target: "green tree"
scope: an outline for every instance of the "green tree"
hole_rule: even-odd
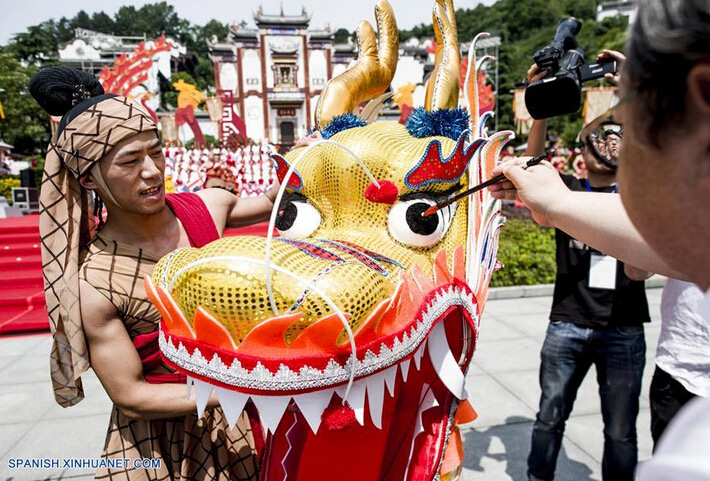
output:
[[[28,27],[27,31],[15,35],[11,40],[8,46],[2,50],[13,53],[20,59],[34,63],[55,56],[58,48],[58,40],[55,31],[55,24],[52,20],[36,25]]]
[[[351,34],[347,29],[343,28],[339,28],[334,34],[334,43],[337,44],[346,44]]]
[[[92,15],[91,20],[91,30],[104,33],[109,34],[113,33],[115,29],[115,25],[114,21],[110,16],[103,12],[97,12]]]
[[[194,41],[191,34],[189,21],[180,18],[172,5],[165,2],[146,4],[137,9],[131,5],[120,7],[114,18],[115,34],[126,36],[144,36],[148,38],[154,38],[163,34],[176,38],[186,45]]]
[[[189,74],[186,72],[178,72],[173,74],[171,80],[170,79],[171,89],[168,91],[164,92],[162,100],[164,104],[168,104],[174,108],[177,108],[177,98],[179,92],[172,87],[172,85],[180,80],[182,80],[186,83],[194,85],[200,88],[197,81]]]
[[[219,20],[212,19],[200,29],[201,31],[201,35],[206,39],[210,39],[214,36],[220,41],[226,40],[229,34],[229,26],[218,21]]]
[[[32,67],[24,67],[12,53],[0,53],[0,98],[5,114],[5,119],[0,121],[0,134],[5,141],[15,147],[14,151],[21,154],[30,155],[43,152],[49,140],[49,117],[39,106],[28,92],[27,86],[36,69]]]
[[[54,31],[58,42],[62,44],[69,41],[73,39],[75,35],[74,27],[72,27],[72,20],[63,17],[55,23],[54,27]]]
[[[214,66],[212,62],[209,58],[201,57],[197,57],[197,64],[194,70],[195,74],[195,80],[200,90],[206,92],[214,88],[215,84],[214,79]]]
[[[93,30],[92,19],[84,10],[80,10],[74,18],[71,23],[71,24],[74,29],[79,28]]]

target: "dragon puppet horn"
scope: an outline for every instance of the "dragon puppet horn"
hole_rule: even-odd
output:
[[[375,8],[375,14],[377,21],[377,38],[371,24],[363,20],[357,28],[358,59],[354,66],[336,77],[328,81],[317,103],[315,114],[315,127],[320,129],[336,116],[353,111],[360,103],[371,99],[383,93],[389,86],[394,76],[398,60],[399,34],[393,11],[387,0],[379,0]]]
[[[425,110],[450,109],[458,107],[459,91],[460,55],[456,23],[454,13],[453,0],[436,0],[433,11],[433,24],[436,42],[435,65],[426,85],[425,102]]]

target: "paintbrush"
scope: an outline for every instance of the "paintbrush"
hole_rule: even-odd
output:
[[[505,174],[500,174],[468,190],[455,194],[448,198],[430,207],[422,213],[422,217],[427,217],[463,198],[494,184],[498,183],[506,179]],[[535,157],[529,160],[523,165],[523,169],[526,169],[532,166],[539,164],[541,161],[546,159],[546,155]]]

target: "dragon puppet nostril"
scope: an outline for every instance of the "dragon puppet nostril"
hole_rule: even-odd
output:
[[[364,194],[365,198],[375,203],[381,203],[391,205],[395,203],[398,197],[398,188],[394,183],[388,180],[378,180],[379,187],[373,182],[367,187]]]

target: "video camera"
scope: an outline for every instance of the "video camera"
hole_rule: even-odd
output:
[[[576,36],[581,29],[581,22],[573,17],[566,17],[559,22],[552,43],[537,51],[534,55],[534,60],[540,71],[548,72],[545,77],[526,86],[525,97],[526,106],[533,119],[543,119],[575,112],[580,109],[582,101],[581,84],[589,80],[603,78],[606,73],[616,73],[617,68],[616,61],[611,59],[584,64],[585,60],[584,51],[577,45]]]

